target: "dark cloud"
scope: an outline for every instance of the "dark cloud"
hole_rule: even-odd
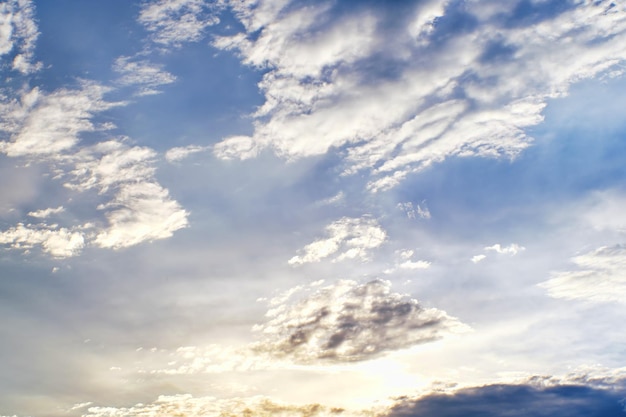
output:
[[[386,417],[472,417],[476,416],[485,417],[562,417],[601,417],[624,416],[624,398],[626,391],[604,389],[581,385],[561,385],[546,387],[530,385],[506,385],[502,384],[463,389],[453,394],[435,394],[426,396],[416,400],[401,400]]]
[[[264,338],[254,349],[280,357],[286,357],[302,363],[321,361],[349,362],[366,360],[387,352],[437,340],[450,331],[463,330],[468,328],[441,310],[421,306],[418,301],[397,293],[390,292],[390,282],[375,280],[364,284],[353,281],[340,281],[334,285],[322,288],[298,301],[289,303],[286,299],[274,303],[281,305],[267,313],[271,320],[256,328],[264,333]],[[298,291],[290,293],[291,297]]]

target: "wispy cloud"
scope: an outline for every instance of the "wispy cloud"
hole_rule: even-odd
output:
[[[64,206],[60,206],[56,208],[50,208],[29,212],[28,215],[29,216],[37,218],[46,218],[52,215],[61,213],[65,211]]]
[[[108,101],[103,97],[110,89],[94,83],[83,83],[82,88],[74,90],[63,89],[47,94],[35,88],[22,94],[19,101],[6,101],[0,105],[1,129],[10,134],[10,139],[0,143],[0,151],[11,157],[20,157],[49,164],[57,179],[66,179],[64,184],[68,189],[81,193],[94,189],[106,200],[96,207],[104,212],[108,224],[104,225],[95,219],[99,216],[82,220],[95,228],[87,235],[74,229],[80,226],[72,225],[58,228],[44,225],[32,226],[19,225],[4,232],[3,242],[16,249],[31,248],[39,243],[44,251],[58,258],[77,255],[83,247],[90,244],[107,248],[121,248],[147,241],[169,237],[175,231],[187,225],[187,213],[154,178],[156,153],[150,148],[126,145],[122,140],[112,139],[81,147],[81,135],[90,132],[105,131],[115,128],[109,124],[98,125],[92,120],[100,112],[126,103]],[[56,213],[53,209],[30,213],[36,218]]]
[[[197,153],[206,151],[209,147],[194,145],[190,145],[183,147],[175,147],[170,149],[165,153],[165,157],[168,162],[173,163],[179,162],[191,155]]]
[[[550,296],[557,298],[585,300],[595,302],[624,302],[626,298],[626,248],[622,244],[608,247],[601,247],[591,252],[572,258],[573,263],[577,266],[577,270],[561,272],[554,272],[550,279],[540,284],[541,287],[547,290]]]
[[[117,81],[120,85],[129,86],[138,86],[140,89],[138,93],[139,96],[146,95],[159,94],[160,92],[157,88],[162,85],[170,84],[176,81],[176,77],[170,73],[164,70],[162,66],[153,63],[149,61],[130,57],[122,56],[117,59],[114,64],[113,69],[122,75]]]
[[[21,157],[56,159],[79,143],[81,134],[101,130],[107,130],[114,127],[109,125],[95,125],[92,120],[95,114],[122,104],[105,101],[104,96],[111,89],[98,84],[84,82],[81,89],[61,89],[51,93],[45,93],[36,88],[21,94],[19,100],[6,101],[0,104],[0,116],[1,120],[0,129],[10,133],[10,140],[0,142],[0,151],[12,157]]]
[[[221,2],[206,2],[202,0],[160,0],[160,1],[144,3],[137,20],[152,34],[152,40],[156,43],[164,46],[179,47],[185,42],[193,42],[201,40],[204,35],[205,28],[218,23],[219,19],[213,14],[213,10],[220,7]]]
[[[376,220],[368,217],[356,218],[349,218],[345,217],[332,223],[326,227],[327,238],[317,240],[307,245],[300,251],[302,254],[293,257],[287,262],[292,265],[298,265],[311,262],[317,262],[332,255],[338,254],[334,257],[335,261],[358,258],[364,260],[369,258],[368,254],[370,250],[378,247],[384,243],[387,237],[386,233],[380,226]]]
[[[41,63],[33,63],[35,46],[39,33],[34,17],[35,13],[33,2],[26,0],[9,0],[0,4],[0,59],[5,55],[12,55],[12,69],[16,70],[24,74],[27,74],[41,69]]]
[[[232,7],[247,30],[243,33],[215,39],[214,45],[219,48],[237,50],[247,64],[268,68],[260,86],[266,100],[256,114],[256,130],[252,136],[227,138],[215,147],[215,154],[222,158],[250,158],[267,146],[288,159],[324,154],[332,148],[345,150],[346,175],[367,169],[371,176],[369,189],[376,192],[394,186],[409,174],[451,156],[514,157],[531,144],[525,129],[543,121],[542,112],[548,98],[566,94],[571,83],[594,76],[609,69],[626,58],[626,13],[610,1],[582,2],[539,20],[516,26],[506,23],[516,12],[512,3],[505,6],[488,1],[463,3],[442,1],[421,2],[392,13],[371,13],[364,8],[349,14],[342,13],[325,4],[305,8],[294,2],[272,2],[238,3]],[[371,74],[371,66],[384,61],[394,63],[394,73]],[[454,19],[468,23],[457,30],[449,30]]]
[[[289,295],[288,299],[274,306],[267,314],[269,321],[261,325],[255,326],[255,330],[261,332],[263,339],[255,346],[256,350],[281,358],[287,358],[300,363],[323,362],[350,362],[367,360],[387,352],[437,340],[450,332],[467,331],[469,328],[443,311],[433,308],[422,307],[417,300],[390,291],[391,282],[376,280],[363,284],[346,280],[316,290],[299,298],[301,290]]]

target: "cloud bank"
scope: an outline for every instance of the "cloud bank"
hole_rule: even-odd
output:
[[[385,190],[397,184],[410,174],[451,156],[514,157],[530,145],[532,140],[524,131],[543,120],[542,112],[548,99],[566,94],[571,83],[606,72],[619,74],[619,65],[626,57],[626,11],[611,1],[569,1],[560,6],[538,2],[523,2],[529,10],[517,7],[515,2],[430,0],[422,2],[385,4],[383,11],[375,5],[341,8],[342,2],[311,5],[295,1],[231,2],[231,7],[246,30],[234,35],[216,38],[213,43],[217,48],[236,51],[244,63],[266,70],[260,88],[266,100],[254,115],[256,122],[253,135],[226,138],[213,150],[219,158],[251,158],[265,147],[290,160],[339,150],[344,159],[346,175],[365,170],[370,175],[369,190]],[[542,7],[550,9],[551,13],[538,13]]]

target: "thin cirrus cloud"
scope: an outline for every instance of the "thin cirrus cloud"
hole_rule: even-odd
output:
[[[293,257],[287,262],[291,265],[299,265],[314,262],[318,262],[323,259],[332,256],[334,261],[339,261],[347,259],[355,259],[368,260],[370,251],[382,245],[387,238],[386,232],[381,227],[375,219],[367,217],[355,218],[350,218],[344,217],[332,223],[325,228],[328,237],[317,240],[307,245],[301,250],[299,255]]]
[[[213,10],[221,5],[221,1],[210,3],[200,0],[160,0],[143,6],[137,19],[151,34],[152,41],[165,47],[180,47],[184,42],[199,41],[204,35],[204,30],[208,27],[218,23],[219,19],[212,14]]]
[[[539,284],[542,288],[546,289],[549,295],[556,298],[594,302],[614,302],[623,303],[626,298],[626,248],[622,245],[616,245],[602,247],[571,259],[578,269],[572,271],[554,272],[549,280]]]
[[[213,44],[218,48],[238,51],[244,63],[268,69],[259,86],[267,101],[256,113],[256,127],[253,135],[227,138],[215,146],[216,157],[249,159],[268,147],[288,159],[324,154],[332,148],[344,149],[345,175],[365,170],[370,174],[369,190],[376,191],[393,187],[409,174],[451,156],[515,157],[533,141],[523,130],[541,122],[546,100],[566,94],[571,83],[611,70],[626,57],[625,37],[626,21],[619,7],[610,1],[584,2],[555,15],[517,26],[507,25],[516,12],[513,2],[505,5],[490,1],[452,2],[442,0],[425,2],[403,8],[401,18],[392,13],[377,14],[358,9],[349,15],[339,13],[326,3],[310,7],[287,1],[273,2],[238,3],[232,6],[246,31],[227,37],[217,37]],[[367,71],[376,58],[396,63],[397,73],[376,75]],[[443,34],[454,18],[458,19],[460,29]],[[386,19],[394,19],[393,31]]]
[[[115,61],[113,69],[122,76],[116,81],[123,86],[137,86],[140,88],[137,94],[140,96],[158,94],[162,92],[157,89],[157,87],[175,82],[176,77],[170,73],[164,70],[162,66],[150,62],[146,60],[141,60],[134,58],[122,56]]]
[[[262,340],[254,346],[254,350],[280,358],[286,358],[297,363],[338,362],[353,362],[371,359],[387,352],[435,341],[451,333],[468,331],[469,327],[439,309],[423,307],[417,300],[390,291],[391,282],[376,280],[362,284],[348,280],[341,280],[335,284],[317,289],[301,298],[297,298],[301,290],[296,289],[277,301],[267,314],[268,322],[254,327],[262,336]]]

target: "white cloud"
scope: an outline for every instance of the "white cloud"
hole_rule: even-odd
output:
[[[94,242],[100,247],[117,249],[134,245],[144,242],[170,237],[176,231],[187,226],[187,219],[188,213],[175,201],[170,198],[168,191],[158,184],[153,182],[138,182],[121,185],[113,200],[105,205],[102,209],[111,209],[105,214],[109,223],[109,227],[99,232]]]
[[[470,261],[476,264],[482,261],[486,258],[486,255],[482,254],[481,254],[473,256],[470,260],[472,260]]]
[[[37,26],[34,19],[35,12],[33,2],[26,0],[9,0],[0,4],[0,57],[7,55],[13,52],[12,68],[24,74],[27,74],[41,69],[41,63],[32,63],[33,59],[36,40],[39,34]]]
[[[520,252],[524,251],[526,248],[515,243],[513,243],[508,246],[501,246],[500,244],[496,244],[483,248],[487,251],[491,251],[495,252],[499,254],[505,254],[513,256],[518,254]]]
[[[170,237],[175,231],[187,226],[187,213],[176,201],[171,199],[168,192],[154,180],[154,160],[156,153],[152,149],[144,147],[130,147],[118,141],[111,140],[83,149],[73,157],[74,170],[69,173],[74,178],[65,184],[68,188],[84,191],[94,188],[101,194],[113,191],[113,199],[97,208],[104,210],[108,223],[108,227],[99,231],[94,241],[97,246],[117,249],[148,241]]]
[[[126,145],[123,140],[113,139],[99,142],[90,146],[80,146],[83,133],[109,130],[113,127],[109,124],[96,125],[93,121],[95,114],[124,103],[112,103],[105,100],[104,95],[110,89],[93,83],[83,83],[82,88],[75,90],[63,89],[47,94],[35,89],[23,93],[19,100],[6,101],[0,105],[0,129],[10,134],[10,141],[0,142],[0,150],[10,156],[48,163],[55,175],[53,179],[64,179],[67,188],[78,193],[95,189],[104,200],[97,208],[103,211],[107,225],[93,219],[84,219],[85,226],[66,226],[53,230],[46,227],[27,228],[19,225],[4,232],[4,243],[16,249],[30,248],[39,243],[44,251],[56,257],[76,256],[83,246],[93,244],[100,247],[116,249],[171,236],[173,232],[186,226],[188,213],[175,201],[169,197],[169,192],[156,182],[154,177],[156,152],[149,148]],[[42,218],[60,212],[59,208],[30,212],[30,216]],[[84,235],[77,231],[84,227],[93,228],[92,232]]]
[[[431,266],[431,262],[425,261],[424,260],[414,261],[407,260],[407,261],[400,263],[398,266],[403,269],[427,269]]]
[[[4,231],[0,232],[0,244],[5,244],[15,249],[25,250],[29,250],[37,245],[41,245],[43,251],[56,258],[64,258],[76,255],[82,250],[85,244],[83,233],[65,228],[60,228],[56,225],[48,226],[44,224],[36,225],[18,223],[16,226]]]
[[[415,204],[415,205],[411,202],[406,202],[404,203],[398,203],[397,207],[405,212],[409,219],[414,219],[418,218],[427,220],[431,218],[431,214],[424,201],[420,204]]]
[[[165,158],[168,162],[173,163],[179,162],[191,155],[195,153],[203,152],[207,150],[208,148],[204,146],[192,145],[182,147],[175,147],[168,150],[165,154]]]
[[[508,27],[505,19],[513,13],[514,3],[503,5],[492,2],[469,2],[460,10],[459,2],[433,1],[416,3],[404,19],[394,18],[392,30],[385,14],[361,9],[353,14],[338,13],[328,4],[300,6],[289,1],[238,3],[232,6],[247,31],[227,38],[217,38],[213,45],[223,49],[237,49],[244,63],[269,69],[259,85],[266,101],[256,113],[256,129],[251,137],[224,140],[215,147],[216,156],[227,159],[255,157],[262,148],[270,148],[288,160],[326,153],[332,148],[345,148],[346,175],[365,169],[372,175],[368,188],[377,191],[393,187],[410,174],[451,156],[515,157],[532,143],[524,130],[541,122],[546,100],[566,93],[571,83],[598,75],[626,59],[626,11],[609,1],[580,2],[559,14],[525,26]],[[441,38],[439,24],[452,13],[479,21],[477,25]],[[372,73],[371,69],[377,59],[392,62],[398,71],[392,75]]]
[[[311,294],[297,298],[301,291],[291,294],[289,298],[295,300],[276,305],[267,313],[269,321],[254,328],[262,333],[263,339],[254,347],[257,351],[292,360],[298,363],[309,363],[321,361],[340,362],[362,361],[379,356],[383,353],[437,340],[450,332],[465,331],[469,328],[439,309],[422,307],[417,300],[390,291],[391,283],[387,281],[377,280],[362,284],[346,280],[316,290]]]
[[[28,215],[29,216],[37,218],[46,218],[52,215],[61,213],[65,211],[64,206],[60,206],[56,208],[50,208],[29,212]]]
[[[201,40],[204,35],[205,28],[218,23],[219,19],[211,12],[221,5],[221,1],[209,2],[202,0],[159,0],[159,1],[143,3],[138,19],[139,23],[143,24],[148,31],[152,33],[152,40],[160,45],[177,47],[186,42],[193,42]]]
[[[301,255],[294,256],[287,262],[291,265],[298,265],[311,262],[317,262],[332,255],[336,254],[334,261],[358,258],[364,260],[369,260],[369,251],[382,245],[386,239],[386,233],[380,226],[376,220],[368,217],[356,218],[349,218],[345,217],[332,223],[326,227],[327,238],[317,240],[307,245],[300,251]]]
[[[576,271],[554,272],[550,279],[540,284],[541,287],[547,290],[549,295],[555,298],[574,299],[579,299],[597,302],[625,302],[626,298],[626,248],[622,244],[608,247],[601,247],[591,252],[573,258],[572,260],[577,267]]]
[[[0,104],[0,129],[10,133],[11,140],[7,142],[0,142],[0,151],[12,157],[22,156],[36,158],[47,158],[54,159],[59,157],[61,153],[69,151],[79,143],[81,133],[112,128],[108,125],[95,125],[92,121],[94,114],[122,104],[107,102],[103,97],[110,89],[94,83],[84,83],[80,90],[61,89],[49,94],[44,93],[36,88],[22,94],[19,101],[11,101]]]
[[[156,88],[160,86],[172,83],[176,80],[175,76],[168,72],[163,70],[162,66],[150,62],[146,60],[137,60],[134,58],[122,56],[116,60],[113,67],[115,71],[122,75],[118,80],[119,85],[131,86],[135,85],[141,87],[137,95],[148,95],[161,93]]]

